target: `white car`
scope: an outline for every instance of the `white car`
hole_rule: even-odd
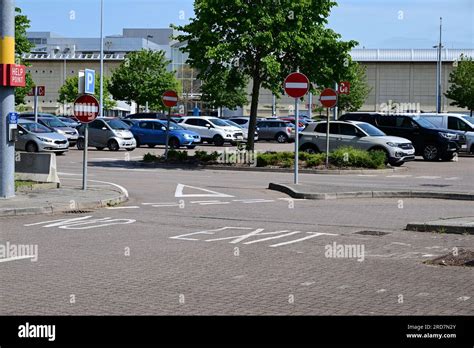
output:
[[[404,162],[410,161],[415,159],[415,150],[410,140],[404,138],[392,136],[388,136],[377,128],[368,123],[355,121],[332,121],[330,124],[329,145],[330,151],[342,147],[348,146],[359,149],[371,151],[374,150],[381,150],[385,152],[387,156],[387,162],[393,166],[401,166]],[[324,152],[326,148],[326,141],[327,121],[309,124],[300,134],[300,151],[304,151],[312,153]]]
[[[203,116],[191,116],[187,117],[183,117],[178,124],[188,130],[196,132],[200,135],[202,140],[220,146],[227,142],[233,144],[243,140],[243,131],[239,128],[228,124],[223,120],[215,117]]]
[[[229,119],[226,119],[223,121],[232,126],[236,127],[242,130],[243,134],[243,138],[244,142],[247,142],[248,138],[248,129]],[[255,142],[258,141],[258,130],[255,130],[254,135],[254,140]]]
[[[434,125],[439,128],[441,128],[465,132],[466,140],[466,144],[461,145],[461,149],[466,150],[469,152],[474,153],[474,118],[463,114],[441,113],[440,114],[434,113],[422,113],[418,115],[427,120]]]

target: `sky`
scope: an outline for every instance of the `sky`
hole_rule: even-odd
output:
[[[439,29],[439,18],[443,16],[443,45],[447,48],[474,48],[474,0],[336,0],[339,5],[332,10],[328,26],[342,35],[342,40],[355,40],[359,42],[358,48],[430,48],[438,43]],[[31,20],[31,31],[50,31],[65,37],[100,37],[100,0],[16,0],[16,3]],[[163,28],[173,24],[186,24],[194,14],[192,0],[104,0],[104,35],[122,34],[122,28]]]

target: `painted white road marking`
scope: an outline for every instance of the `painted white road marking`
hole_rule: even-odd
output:
[[[461,178],[457,177],[449,177],[447,178],[444,179],[450,181],[456,180],[459,180]]]
[[[440,176],[419,176],[414,178],[421,179],[439,179],[442,177]]]
[[[141,207],[137,206],[121,206],[117,207],[107,207],[106,209],[112,210],[127,209],[138,209]]]
[[[226,194],[221,193],[214,191],[202,188],[187,185],[179,184],[176,186],[175,197],[234,197],[234,196]],[[195,194],[183,194],[183,189],[185,188],[189,188],[194,190],[203,191],[207,193]]]
[[[323,235],[328,235],[337,236],[337,234],[326,233],[312,232],[307,232],[307,233],[312,235],[295,240],[284,242],[276,244],[270,245],[270,247],[277,247],[295,243],[305,240],[317,237]]]
[[[81,230],[103,227],[115,225],[126,224],[131,224],[137,221],[133,219],[113,219],[109,217],[89,220],[93,216],[86,216],[84,217],[69,219],[62,219],[46,221],[23,225],[26,227],[41,225],[46,228],[55,227],[62,229]],[[79,227],[77,226],[90,225],[85,227]]]
[[[389,175],[385,177],[389,178],[405,178],[413,176],[411,175]]]
[[[240,200],[233,200],[234,202],[238,202],[246,204],[260,203],[275,202],[275,200],[261,199],[242,199]]]
[[[192,238],[184,238],[182,237],[189,236],[199,234],[213,235],[216,232],[232,229],[249,230],[253,228],[239,227],[224,227],[218,229],[212,230],[208,230],[197,232],[190,233],[177,236],[169,237],[171,239],[177,239],[194,241],[198,241],[198,239]]]
[[[212,242],[216,241],[229,240],[229,239],[234,240],[243,236],[244,235],[235,235],[237,236],[233,236],[217,238],[205,240],[205,242]],[[281,233],[288,232],[288,230],[283,230],[285,231],[267,232],[263,233],[259,233],[258,236],[269,235],[279,234]],[[262,231],[264,230],[262,229],[261,229]]]
[[[36,255],[22,255],[24,256],[19,256],[7,258],[0,258],[0,263],[4,262],[8,262],[13,261],[27,259],[32,259],[38,256]]]
[[[300,231],[293,231],[295,232],[291,232],[283,234],[277,236],[269,237],[252,241],[246,242],[242,244],[252,244],[256,243],[270,240],[275,239],[281,238],[296,234],[303,233]]]

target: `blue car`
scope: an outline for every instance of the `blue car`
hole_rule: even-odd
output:
[[[166,142],[166,128],[168,122],[154,119],[145,119],[141,120],[131,120],[129,129],[135,137],[138,148],[142,145],[147,145],[152,148],[157,145],[164,145]],[[199,134],[195,132],[187,130],[174,122],[170,122],[169,139],[169,144],[170,148],[175,149],[185,146],[189,149],[193,149],[197,144],[201,142],[201,138]]]

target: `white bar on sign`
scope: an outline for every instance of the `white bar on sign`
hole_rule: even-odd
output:
[[[325,100],[335,100],[338,98],[335,96],[322,96],[321,95],[320,100],[324,101]]]
[[[308,84],[306,83],[299,83],[293,82],[289,82],[285,84],[286,88],[304,89],[308,88]]]
[[[178,101],[178,98],[169,96],[165,96],[164,95],[163,100],[170,101]]]

